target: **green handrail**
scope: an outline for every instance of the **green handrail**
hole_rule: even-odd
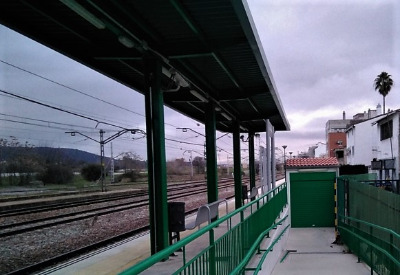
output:
[[[279,235],[272,243],[264,253],[254,273],[254,274],[258,274],[258,273],[261,269],[263,263],[268,253],[272,250],[275,245],[280,239],[282,236],[290,226],[290,224],[288,224],[282,231]]]
[[[178,250],[185,247],[187,245],[203,235],[211,231],[216,227],[232,218],[237,215],[241,215],[245,210],[254,205],[258,206],[260,201],[268,203],[272,193],[276,197],[281,191],[286,190],[286,183],[284,183],[264,195],[256,200],[253,201],[226,215],[206,226],[186,237],[178,242],[155,254],[122,272],[119,274],[125,275],[138,274],[144,271],[152,266],[157,263],[165,260],[169,258],[169,256]],[[283,205],[287,204],[287,196],[284,196],[282,203]],[[264,199],[267,198],[267,201]]]
[[[355,218],[347,216],[339,215],[339,223],[338,228],[344,243],[348,246],[350,250],[354,250],[358,257],[367,263],[371,268],[371,273],[373,269],[379,273],[383,272],[386,274],[399,274],[400,270],[400,260],[398,256],[400,255],[400,249],[394,244],[396,243],[400,243],[400,235],[396,232],[390,229]],[[391,243],[382,239],[382,234],[379,236],[372,234],[374,228],[386,233],[389,237]],[[369,232],[361,229],[357,226],[344,222],[344,219],[368,226]],[[361,242],[367,246],[360,246]],[[386,273],[387,270],[390,273]],[[394,240],[396,237],[396,242]]]
[[[365,225],[373,227],[379,229],[383,231],[385,231],[400,239],[400,234],[399,234],[391,229],[386,228],[366,221],[357,219],[349,216],[344,216],[339,214],[339,218],[341,218],[357,222],[365,224]]]
[[[288,214],[286,216],[260,234],[256,241],[253,244],[249,250],[245,257],[239,265],[233,270],[231,274],[240,274],[247,265],[252,258],[254,254],[258,248],[259,245],[264,238],[272,229],[276,227],[277,224],[281,224],[288,218]],[[264,254],[265,255],[268,253],[280,238],[285,231],[286,231],[287,227],[281,232],[281,233],[274,241]],[[265,257],[263,257],[260,262],[258,266],[262,265],[263,261],[264,261]]]
[[[354,232],[353,232],[346,228],[340,225],[337,227],[346,231],[350,234],[366,243],[367,244],[374,248],[385,255],[386,256],[398,266],[400,267],[400,261],[394,257],[388,252],[382,248],[375,244],[364,238],[358,234]]]

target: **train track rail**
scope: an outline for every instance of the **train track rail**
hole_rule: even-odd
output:
[[[58,232],[57,230],[64,230],[70,226],[69,223],[78,222],[86,222],[83,220],[93,220],[97,217],[109,215],[114,217],[113,213],[124,211],[131,211],[135,208],[146,207],[148,203],[148,196],[147,192],[142,192],[142,198],[136,197],[135,205],[132,199],[132,194],[130,194],[130,201],[119,203],[118,209],[113,209],[109,206],[103,206],[99,207],[95,210],[79,211],[73,211],[77,213],[57,218],[61,221],[54,220],[54,217],[43,218],[43,220],[37,219],[34,223],[26,222],[20,222],[8,227],[5,225],[0,225],[0,241],[8,239],[33,238],[29,235],[35,236],[36,232],[42,232],[40,229]],[[118,243],[123,241],[148,230],[148,226],[143,224],[135,228],[111,237],[104,238],[93,244],[73,247],[75,249],[70,249],[65,253],[53,254],[47,260],[45,256],[35,263],[28,266],[21,265],[17,268],[8,274],[30,274],[58,264],[58,263],[63,262],[98,249],[105,249],[112,244]],[[182,199],[183,202],[188,195],[198,197],[202,196],[206,199],[206,192],[207,188],[205,182],[195,182],[191,184],[194,189],[189,189],[187,185],[183,184],[175,184],[168,188],[168,201]],[[219,187],[221,189],[230,190],[233,185],[232,178],[224,181],[220,180]],[[41,209],[38,208],[30,210],[40,212],[51,211],[58,207],[53,204],[53,208]],[[115,201],[125,200],[123,196],[113,197]],[[186,213],[197,211],[198,206],[191,209],[187,209]],[[0,220],[11,217],[8,211]],[[73,207],[77,207],[76,202],[81,207],[85,206],[76,201]],[[21,211],[22,215],[27,215],[28,212]],[[97,204],[96,199],[90,204]],[[244,179],[244,183],[248,183],[247,179]],[[230,198],[234,196],[226,196],[226,198]],[[57,229],[59,225],[62,229]],[[64,204],[64,208],[68,207]]]
[[[21,214],[29,214],[61,209],[64,209],[69,207],[73,207],[89,205],[111,201],[133,198],[137,197],[148,196],[148,190],[137,190],[135,191],[127,191],[122,194],[104,193],[101,194],[111,194],[106,197],[98,195],[94,197],[85,197],[85,201],[78,197],[78,198],[63,199],[63,201],[58,200],[54,202],[50,202],[41,200],[37,200],[41,203],[39,204],[34,204],[32,203],[27,206],[23,204],[0,208],[0,217],[7,217],[16,215]],[[192,189],[206,187],[205,181],[192,181],[185,183],[179,183],[168,186],[167,192],[173,192],[183,190],[186,188],[190,188]],[[221,179],[220,183],[230,182],[230,179]]]
[[[118,203],[112,206],[105,206],[82,211],[77,211],[65,214],[21,222],[4,225],[0,225],[0,238],[19,234],[58,225],[72,222],[96,217],[99,216],[141,207],[148,206],[148,197],[144,195],[141,195],[139,200],[134,202],[130,201],[123,203]],[[175,189],[175,191],[184,191],[177,194],[171,195],[168,196],[168,200],[174,200],[195,195],[203,194],[207,187],[199,189],[197,188],[190,188],[189,190],[179,189]],[[219,185],[219,189],[230,187],[233,185],[229,183]],[[75,203],[72,207],[76,207]]]
[[[7,275],[27,274],[31,274],[35,272],[42,271],[38,274],[43,275],[50,274],[54,272],[62,269],[72,264],[97,254],[111,249],[115,247],[136,239],[141,236],[148,233],[149,227],[148,225],[141,227],[119,235],[74,250],[40,262],[17,270],[9,273]],[[189,215],[197,211],[197,209],[193,209],[188,211],[185,211],[185,215]],[[225,199],[230,199],[235,196],[229,196]]]

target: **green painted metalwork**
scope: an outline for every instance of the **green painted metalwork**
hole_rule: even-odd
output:
[[[146,81],[147,91],[145,96],[146,112],[146,121],[148,164],[149,200],[150,224],[151,254],[153,254],[167,247],[168,245],[168,228],[167,195],[166,165],[165,148],[164,116],[163,97],[161,89],[161,63],[156,59],[149,56],[146,60]]]
[[[396,232],[400,232],[400,195],[385,190],[368,184],[367,182],[376,176],[372,174],[364,174],[362,175],[343,176],[338,178],[338,203],[342,198],[346,198],[346,202],[342,204],[342,208],[337,209],[340,214],[352,217],[393,230]]]
[[[298,173],[290,173],[289,176],[290,180],[291,206],[291,219],[292,227],[333,227],[335,220],[335,213],[334,208],[335,204],[334,199],[334,185],[336,174],[335,172],[302,172]]]
[[[281,211],[287,203],[287,191],[286,184],[283,184],[257,200],[253,201],[197,231],[185,238],[145,260],[121,273],[125,275],[132,274],[138,274],[146,270],[151,271],[151,267],[156,264],[162,265],[162,261],[170,255],[180,249],[183,249],[183,254],[181,267],[174,271],[169,274],[210,274],[212,271],[219,275],[231,274],[233,270],[240,265],[246,267],[241,263],[247,260],[246,256],[252,252],[254,245],[261,236],[266,234],[266,229],[270,228],[275,222]],[[190,259],[187,253],[187,248],[190,244],[199,239],[209,234],[210,242],[206,248]],[[216,236],[210,233],[218,228],[224,226],[227,220],[232,227],[216,239],[210,240]],[[249,208],[258,205],[258,209],[250,214]],[[211,251],[215,251],[215,259],[211,259]]]
[[[379,274],[400,274],[400,235],[392,230],[370,223],[357,219],[340,215],[339,218],[339,228],[341,239],[349,248],[353,252],[363,261],[369,265],[371,269]]]
[[[255,171],[255,160],[254,141],[254,133],[250,131],[249,136],[249,171],[250,185],[250,189],[251,191],[254,186],[255,188],[255,176],[256,178]]]
[[[260,234],[244,258],[242,262],[229,274],[241,274],[244,272],[242,271],[254,270],[256,274],[257,273],[259,272],[264,261],[268,254],[272,250],[274,246],[290,226],[291,225],[287,225],[285,228],[278,236],[269,246],[265,251],[258,264],[256,268],[246,268],[246,267],[254,255],[259,249],[260,244],[270,231],[274,229],[277,225],[281,225],[288,217],[289,216],[285,216],[284,218],[275,223]]]
[[[240,127],[239,123],[236,122],[235,128],[233,134],[233,152],[234,166],[234,170],[235,202],[235,208],[237,209],[241,207],[242,205],[242,186],[241,165],[241,160],[240,139]]]
[[[254,272],[254,274],[258,274],[260,272],[262,265],[265,260],[266,256],[267,258],[268,253],[272,251],[276,243],[279,242],[279,241],[283,234],[285,234],[288,229],[289,229],[290,225],[287,225],[282,231],[279,235],[272,243],[264,253],[261,259]]]
[[[342,240],[349,248],[353,252],[361,259],[369,265],[371,269],[380,274],[400,274],[400,202],[400,196],[377,187],[368,185],[367,182],[376,176],[372,174],[364,174],[360,175],[342,176],[337,179],[338,217],[338,229]]]
[[[218,200],[218,182],[217,165],[216,142],[216,119],[215,108],[214,103],[210,102],[207,107],[207,111],[205,115],[206,119],[205,129],[206,139],[206,154],[207,176],[207,185],[208,203],[214,202]]]

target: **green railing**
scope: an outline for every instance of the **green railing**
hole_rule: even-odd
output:
[[[392,230],[364,221],[347,216],[339,215],[339,222],[338,227],[342,241],[348,246],[350,250],[371,267],[371,269],[379,274],[395,275],[400,274],[400,235]]]
[[[263,241],[266,236],[268,236],[271,230],[276,229],[276,225],[281,225],[287,220],[288,216],[287,214],[286,216],[267,229],[258,237],[256,241],[248,252],[246,256],[243,260],[230,274],[243,274],[244,271],[254,271],[254,275],[259,273],[262,267],[264,261],[268,255],[272,251],[274,247],[284,234],[290,226],[288,223],[285,227],[278,235],[274,240],[272,240],[267,249],[263,250],[260,249],[261,242]],[[247,267],[250,261],[256,252],[260,253],[264,252],[259,262],[255,268]]]
[[[286,182],[258,199],[249,203],[193,233],[180,241],[161,251],[121,273],[122,275],[145,273],[146,269],[154,274],[157,270],[161,270],[166,274],[183,274],[187,275],[194,274],[198,275],[205,274],[216,274],[220,275],[231,274],[239,265],[245,267],[242,262],[247,260],[246,256],[252,253],[254,249],[254,244],[258,242],[260,237],[266,234],[277,224],[276,220],[287,203],[287,193]],[[166,270],[171,268],[171,264],[168,264],[168,259],[173,253],[177,253],[181,262],[180,267],[175,257],[173,266],[176,270]],[[197,246],[202,244],[204,244],[203,248]]]

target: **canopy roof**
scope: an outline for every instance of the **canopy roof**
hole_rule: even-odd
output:
[[[212,101],[216,104],[218,130],[228,132],[233,130],[234,121],[239,121],[243,132],[265,132],[265,119],[269,119],[277,131],[290,129],[266,59],[247,5],[237,0],[206,1],[202,0],[126,0],[122,1],[112,0],[64,0],[56,1],[10,0],[0,2],[0,23],[106,75],[123,84],[141,93],[145,93],[144,78],[144,56],[156,56],[162,61],[163,71],[162,87],[165,91],[164,97],[165,105],[203,123],[206,103]]]

